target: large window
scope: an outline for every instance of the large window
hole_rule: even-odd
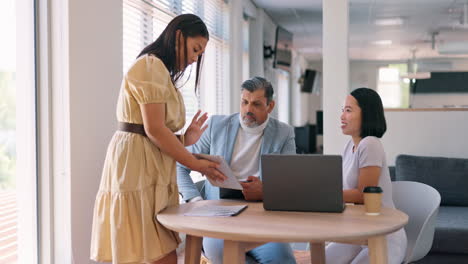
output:
[[[278,119],[281,121],[290,124],[290,115],[289,117],[290,109],[290,89],[289,82],[290,84],[289,76],[290,76],[289,72],[279,69],[276,70],[277,82],[277,95],[276,99],[278,115]]]
[[[17,253],[18,241],[17,232],[18,224],[17,217],[16,180],[16,113],[16,57],[15,59],[16,29],[15,4],[14,0],[5,0],[0,2],[0,34],[2,34],[2,41],[0,41],[0,147],[0,263],[16,263],[18,258]]]
[[[0,5],[0,33],[2,37],[0,44],[0,263],[37,263],[37,233],[36,178],[35,119],[34,36],[34,21],[32,1],[18,0],[1,0]]]
[[[15,112],[16,108],[16,60],[15,56],[16,32],[15,4],[13,0],[0,1],[0,34],[2,34],[2,40],[0,43],[0,145],[0,263],[17,263],[18,253],[18,237],[17,233],[18,225],[17,215],[18,208],[16,196],[16,132],[16,116]]]
[[[123,60],[124,72],[131,66],[139,52],[158,37],[173,17],[185,13],[193,13],[201,17],[208,27],[210,34],[210,40],[206,49],[203,64],[203,70],[199,94],[195,94],[194,90],[195,78],[195,67],[187,68],[187,73],[181,83],[186,83],[181,90],[185,101],[187,126],[197,110],[201,109],[211,114],[224,114],[228,112],[227,105],[229,63],[228,24],[229,19],[228,12],[228,6],[224,0],[172,0],[162,1],[124,0],[123,9]]]
[[[409,80],[407,79],[401,78],[401,76],[407,73],[407,64],[391,64],[387,67],[383,67],[379,68],[377,90],[382,99],[383,106],[386,108],[405,108],[409,107]]]

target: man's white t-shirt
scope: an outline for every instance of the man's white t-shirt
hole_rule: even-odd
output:
[[[248,127],[243,123],[241,115],[239,115],[240,126],[237,135],[232,155],[230,167],[237,179],[244,180],[249,176],[260,176],[260,153],[262,142],[263,132],[269,120],[269,118],[259,126],[252,128]]]

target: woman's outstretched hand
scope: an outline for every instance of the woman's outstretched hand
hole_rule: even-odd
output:
[[[227,178],[223,173],[218,170],[219,165],[218,163],[203,159],[199,159],[198,162],[197,167],[193,170],[198,171],[213,181],[217,181],[221,182],[227,179]]]
[[[202,110],[198,110],[196,114],[193,118],[190,125],[185,133],[185,145],[188,146],[195,144],[199,139],[208,126],[204,124],[208,118],[208,114],[206,113],[200,116]]]

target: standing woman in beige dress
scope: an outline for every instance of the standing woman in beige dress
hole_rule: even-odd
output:
[[[177,259],[175,251],[180,241],[177,233],[168,230],[155,220],[155,215],[166,207],[178,204],[178,189],[176,183],[176,161],[215,180],[222,180],[226,177],[217,170],[218,164],[204,160],[198,160],[183,147],[195,143],[206,128],[205,123],[208,115],[197,113],[184,135],[177,136],[173,133],[183,128],[185,123],[185,109],[182,96],[175,84],[182,76],[188,65],[197,62],[196,73],[196,88],[198,85],[202,56],[209,39],[209,34],[206,26],[200,18],[192,14],[184,14],[173,19],[156,41],[144,48],[123,78],[116,111],[119,127],[111,140],[108,148],[99,189],[95,203],[91,247],[91,259],[102,262],[123,263],[176,263]]]

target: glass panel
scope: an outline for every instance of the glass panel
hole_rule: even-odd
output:
[[[34,11],[32,1],[8,0],[1,0],[0,5],[0,34],[3,38],[0,42],[0,194],[0,263],[37,263],[37,241],[36,170],[35,118],[34,37]]]
[[[16,186],[16,117],[15,113],[16,107],[16,56],[16,17],[15,4],[14,0],[4,0],[0,2],[0,33],[2,36],[2,41],[0,41],[0,143],[0,263],[17,263],[18,255],[18,237],[17,233],[18,225],[17,217]]]
[[[16,55],[15,101],[16,103],[15,121],[16,151],[16,169],[15,176],[16,180],[17,226],[17,249],[18,263],[37,263],[38,251],[38,247],[37,243],[38,239],[37,188],[37,173],[36,140],[37,136],[36,129],[36,109],[37,105],[36,100],[36,81],[35,77],[36,71],[36,61],[35,39],[37,35],[35,31],[35,11],[34,1],[24,0],[9,0],[16,3],[16,42],[15,45],[17,50]],[[8,40],[15,41],[14,37]]]
[[[379,80],[377,88],[378,92],[382,99],[384,107],[399,107],[401,104],[401,89],[399,83],[399,70],[394,68],[379,68]]]

